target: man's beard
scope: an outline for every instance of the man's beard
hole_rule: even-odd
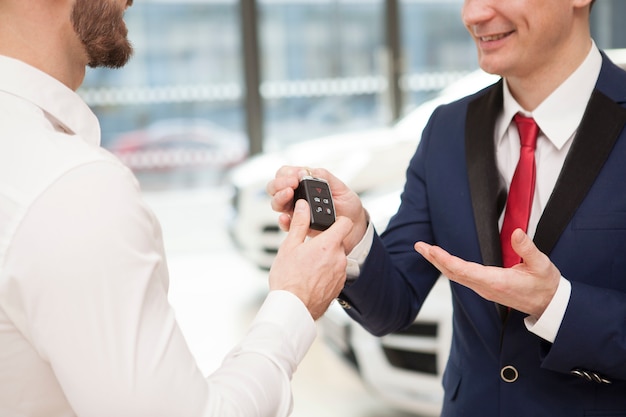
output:
[[[100,67],[119,68],[125,65],[133,54],[133,48],[127,38],[127,29],[123,19],[124,10],[110,0],[76,0],[72,13],[71,20],[75,30],[84,46],[89,60],[88,65],[93,68]]]

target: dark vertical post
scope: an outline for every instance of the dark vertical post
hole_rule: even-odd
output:
[[[385,23],[387,59],[387,71],[391,116],[394,121],[398,119],[402,116],[403,108],[403,97],[400,83],[403,67],[400,37],[401,33],[399,13],[399,0],[385,0]]]
[[[243,49],[243,63],[244,85],[245,89],[244,96],[246,124],[246,131],[249,139],[250,155],[259,154],[263,149],[264,127],[263,102],[260,92],[261,72],[259,46],[258,17],[256,0],[240,0],[240,18]]]

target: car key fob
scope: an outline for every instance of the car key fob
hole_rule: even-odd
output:
[[[310,228],[321,231],[325,230],[333,224],[335,220],[335,210],[329,186],[325,180],[308,176],[304,176],[301,180],[299,185],[294,194],[294,204],[299,199],[304,199],[309,203],[311,215]]]

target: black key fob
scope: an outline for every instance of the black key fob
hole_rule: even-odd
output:
[[[294,200],[294,204],[299,199],[304,199],[309,203],[311,214],[310,229],[323,231],[335,222],[335,211],[330,189],[326,180],[306,176],[302,178],[298,187],[295,191]]]

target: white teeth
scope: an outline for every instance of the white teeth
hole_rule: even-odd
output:
[[[495,35],[480,37],[480,40],[483,41],[493,41],[501,39],[505,37],[507,35],[503,34],[499,34],[501,35]]]

